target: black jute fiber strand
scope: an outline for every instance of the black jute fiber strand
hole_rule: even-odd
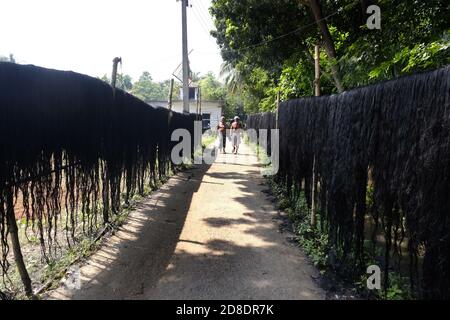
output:
[[[91,234],[118,214],[123,204],[128,204],[135,193],[142,194],[146,188],[152,188],[175,168],[170,159],[172,131],[179,128],[187,129],[193,135],[195,116],[175,113],[163,108],[155,108],[117,88],[114,94],[110,85],[98,79],[72,72],[51,70],[34,66],[0,62],[0,237],[1,251],[0,264],[3,275],[7,273],[10,248],[8,240],[8,210],[15,210],[14,216],[25,215],[26,226],[32,229],[39,240],[42,255],[47,262],[53,249],[58,246],[57,232],[62,229],[69,247],[76,241],[77,233]]]
[[[419,292],[422,298],[450,299],[450,66],[433,71],[421,73],[351,90],[338,95],[300,98],[282,102],[279,108],[278,125],[280,132],[280,169],[277,177],[292,190],[304,190],[310,204],[313,168],[319,185],[318,194],[320,211],[328,229],[331,250],[330,255],[338,257],[332,262],[337,267],[352,264],[362,271],[364,267],[364,241],[369,240],[365,234],[365,218],[370,215],[384,238],[384,273],[389,272],[392,256],[401,254],[403,240],[407,242],[407,249],[409,258],[411,287]],[[257,129],[276,128],[271,121],[275,116],[266,114],[249,115],[247,127]],[[366,197],[368,185],[373,187],[373,206],[367,207]],[[423,262],[419,271],[418,255],[423,255]],[[384,277],[386,287],[390,277]]]

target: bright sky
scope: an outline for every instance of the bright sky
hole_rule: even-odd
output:
[[[154,80],[170,79],[172,73],[181,61],[181,3],[173,0],[34,0],[0,0],[0,55],[8,56],[11,52],[19,63],[30,64],[63,70],[71,70],[93,76],[101,76],[106,73],[110,76],[113,58],[117,56],[123,57],[122,73],[130,74],[135,81],[144,70],[149,71]],[[211,0],[189,0],[192,7],[188,9],[188,48],[193,50],[190,56],[191,69],[202,74],[211,71],[218,75],[222,61],[215,39],[210,36],[208,31],[213,29],[213,23],[208,10]]]

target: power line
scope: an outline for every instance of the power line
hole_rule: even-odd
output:
[[[211,35],[209,31],[208,32],[208,27],[204,25],[204,24],[200,18],[199,18],[198,14],[194,9],[193,12],[195,16],[196,20],[197,20],[201,27],[205,32],[207,36],[209,41],[210,41],[216,45],[217,45],[215,41],[213,40]]]
[[[305,29],[316,24],[317,22],[325,20],[337,14],[342,10],[340,9],[318,20],[306,25],[300,27],[293,30],[289,32],[276,37],[272,39],[266,40],[256,44],[247,46],[236,50],[237,51],[243,51],[248,49],[252,49],[281,39]],[[199,2],[201,6],[202,5],[201,0],[198,0],[198,4]]]
[[[201,21],[207,25],[207,24],[204,19],[204,18],[199,9],[200,8],[195,5],[191,5],[192,10],[195,11]]]
[[[212,27],[214,27],[214,24],[208,10],[207,10],[203,4],[202,0],[197,0],[197,4],[198,2],[200,6],[199,11],[203,16],[208,23],[206,24],[211,24]]]
[[[192,10],[192,11],[194,14],[196,19],[204,31],[209,35],[209,32],[207,27],[204,22],[200,17],[197,11],[196,10]],[[194,8],[193,6],[192,8]]]
[[[208,19],[205,19],[202,14],[200,9],[198,7],[194,6],[193,5],[193,10],[198,16],[201,21],[206,29],[208,30],[208,34],[209,34],[209,30],[211,30],[213,29],[213,25],[209,23],[208,24]]]
[[[314,22],[300,27],[285,34],[276,37],[272,39],[266,40],[256,44],[247,46],[239,49],[236,49],[237,52],[255,48],[281,39],[305,29],[315,24],[320,21],[325,20],[339,13],[341,11],[339,10],[325,17]]]
[[[197,0],[197,1],[200,5],[200,6],[203,10],[203,12],[207,12],[208,14],[209,19],[211,19],[211,16],[209,15],[209,11],[204,5],[202,0]]]

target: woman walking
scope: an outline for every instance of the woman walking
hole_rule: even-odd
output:
[[[218,132],[220,141],[219,142],[219,150],[223,153],[225,154],[226,140],[226,135],[227,127],[226,123],[225,118],[226,117],[222,116],[217,127]]]
[[[238,153],[238,150],[240,142],[240,132],[241,126],[239,122],[239,120],[240,120],[238,116],[235,116],[234,119],[233,123],[231,125],[231,136],[233,148],[233,153],[236,154]]]

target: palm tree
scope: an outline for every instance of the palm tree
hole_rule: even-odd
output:
[[[219,76],[224,79],[226,85],[230,93],[235,93],[241,89],[243,84],[243,78],[241,73],[240,73],[238,69],[229,62],[224,62],[221,66],[221,68]]]

